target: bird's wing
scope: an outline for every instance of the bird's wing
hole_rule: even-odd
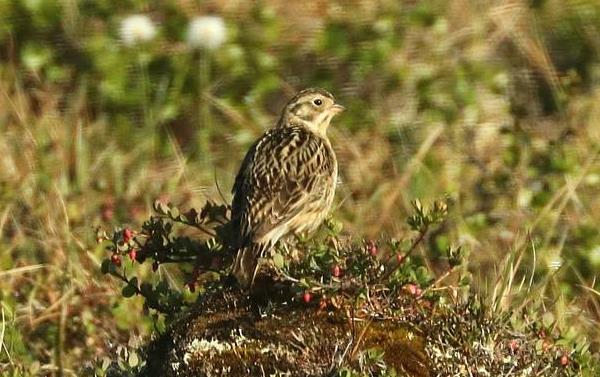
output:
[[[333,187],[335,164],[332,152],[323,139],[300,127],[281,127],[267,132],[249,151],[236,178],[233,190],[234,198],[232,206],[233,217],[239,227],[242,244],[250,242],[257,242],[265,235],[279,226],[283,225],[303,210],[307,204],[315,200],[323,200],[327,193],[327,189]]]

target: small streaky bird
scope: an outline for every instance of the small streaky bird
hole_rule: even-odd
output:
[[[259,259],[285,235],[312,232],[321,224],[330,208],[334,197],[338,170],[336,157],[326,133],[332,118],[344,110],[343,106],[336,104],[333,96],[325,90],[312,88],[301,91],[287,103],[276,125],[265,133],[249,150],[242,163],[233,187],[232,217],[233,225],[238,237],[238,249],[233,269],[233,274],[243,289],[251,289],[259,266]]]

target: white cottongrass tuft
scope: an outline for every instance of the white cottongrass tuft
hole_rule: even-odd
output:
[[[157,30],[155,25],[148,16],[140,14],[131,15],[122,20],[120,30],[121,39],[126,46],[133,46],[139,43],[150,41],[156,36]]]
[[[549,269],[555,271],[561,268],[563,264],[563,259],[558,255],[555,256],[550,258],[548,262],[548,265]]]
[[[193,19],[188,26],[187,35],[187,42],[190,47],[195,49],[200,48],[211,50],[219,48],[226,41],[226,27],[222,18],[217,16],[201,16]]]

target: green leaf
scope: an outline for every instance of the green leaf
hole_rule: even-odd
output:
[[[155,290],[158,294],[162,294],[166,293],[169,289],[169,285],[168,284],[165,280],[161,280],[157,285]]]
[[[154,324],[155,328],[159,333],[163,333],[166,331],[166,327],[165,316],[163,315],[159,315],[157,314],[154,318]]]
[[[309,284],[307,282],[305,278],[301,278],[298,283],[298,286],[303,287],[309,287]]]
[[[285,261],[282,255],[278,253],[275,253],[272,258],[274,264],[276,268],[281,269],[285,266]]]
[[[124,286],[122,290],[122,296],[128,298],[133,296],[136,294],[137,290],[135,286],[131,284],[127,284],[129,285]]]
[[[137,366],[139,363],[139,358],[136,352],[134,351],[130,351],[128,362],[129,366],[133,368]]]
[[[125,365],[123,360],[119,359],[118,358],[117,363],[118,365],[120,370],[127,370],[127,366]]]
[[[152,294],[153,292],[153,288],[152,284],[148,283],[144,282],[146,283],[142,283],[140,287],[140,291],[143,296],[148,296]]]
[[[101,367],[103,371],[109,370],[108,369],[109,367],[111,362],[110,358],[106,357],[105,356],[102,360],[102,365]]]
[[[115,268],[114,267],[114,266],[109,259],[105,259],[104,261],[103,259],[101,266],[101,270],[102,274],[107,274],[112,271],[110,270]]]

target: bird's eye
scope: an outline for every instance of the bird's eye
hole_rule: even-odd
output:
[[[313,102],[314,104],[318,106],[322,105],[322,100],[320,99],[315,99]]]

